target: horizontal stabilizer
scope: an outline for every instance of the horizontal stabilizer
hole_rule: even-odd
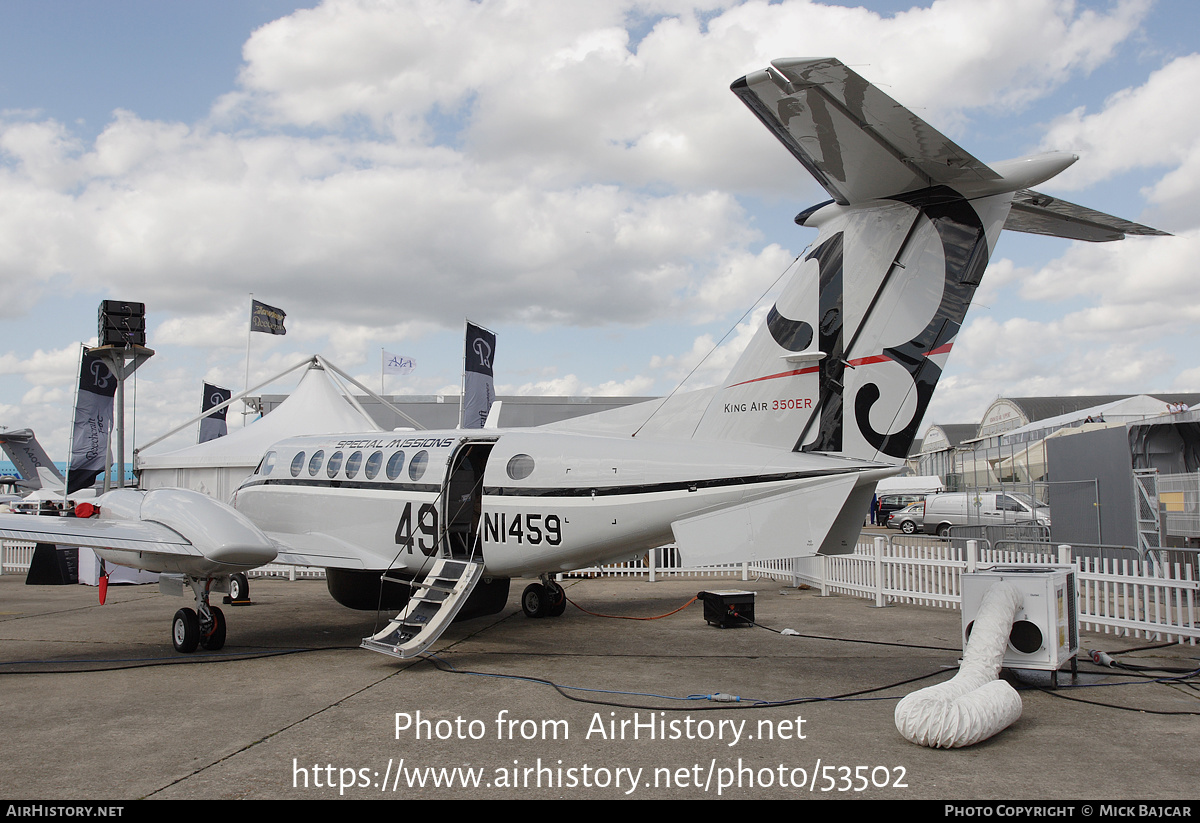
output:
[[[770,67],[735,81],[731,88],[840,205],[851,205],[942,185],[959,189],[980,187],[998,179],[1000,175],[836,59],[794,59],[774,60]]]
[[[1014,195],[1010,212],[1004,227],[1009,230],[1094,242],[1121,240],[1127,235],[1142,235],[1171,236],[1167,233],[1024,188]]]
[[[822,479],[780,494],[674,522],[671,527],[685,564],[699,566],[812,556],[821,549],[829,532],[859,479],[856,475],[840,475],[826,479]],[[865,508],[856,515],[860,524],[866,513]]]

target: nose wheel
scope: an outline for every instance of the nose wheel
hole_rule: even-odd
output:
[[[173,648],[180,653],[193,653],[199,646],[212,652],[223,648],[226,640],[227,626],[223,612],[218,608],[209,604],[209,590],[212,580],[203,578],[188,578],[187,582],[196,596],[196,609],[182,608],[177,611],[172,620],[171,633]]]
[[[172,638],[174,649],[181,653],[190,653],[196,650],[200,637],[200,630],[198,617],[196,612],[189,608],[182,608],[175,613],[172,623]]]
[[[521,601],[524,614],[529,618],[558,617],[564,613],[567,602],[564,589],[551,579],[546,581],[529,585],[523,592]]]

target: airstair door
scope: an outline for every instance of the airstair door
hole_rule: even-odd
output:
[[[463,440],[451,458],[441,494],[441,521],[443,525],[439,554],[426,578],[411,583],[414,593],[405,607],[380,633],[362,640],[361,647],[399,658],[409,658],[419,654],[435,642],[466,603],[477,584],[483,577],[484,563],[479,536],[482,513],[484,469],[496,438],[484,440]]]
[[[441,516],[444,529],[442,556],[462,560],[482,561],[480,534],[482,515],[484,473],[489,455],[495,443],[495,437],[484,440],[464,440],[453,454],[443,487]]]

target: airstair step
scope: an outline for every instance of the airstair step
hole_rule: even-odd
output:
[[[405,607],[381,632],[362,640],[361,647],[403,659],[414,657],[433,644],[452,621],[482,577],[484,564],[440,558],[423,581],[411,584],[415,592]]]

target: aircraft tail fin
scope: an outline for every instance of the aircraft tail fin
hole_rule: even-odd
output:
[[[30,428],[10,431],[0,431],[0,446],[19,473],[22,479],[21,486],[28,489],[49,488],[61,488],[65,481],[61,473],[50,459]]]
[[[834,198],[799,214],[796,223],[821,229],[818,238],[788,280],[767,317],[704,412],[693,436],[729,440],[897,463],[908,454],[991,253],[1003,227],[1091,240],[1117,239],[1116,234],[1159,232],[1034,193],[1029,188],[1059,173],[1078,158],[1065,152],[1036,155],[987,166],[836,60],[776,60],[771,67],[737,80],[731,88]]]
[[[36,471],[40,483],[39,488],[56,492],[60,492],[64,490],[65,486],[65,482],[55,466],[38,466]]]

